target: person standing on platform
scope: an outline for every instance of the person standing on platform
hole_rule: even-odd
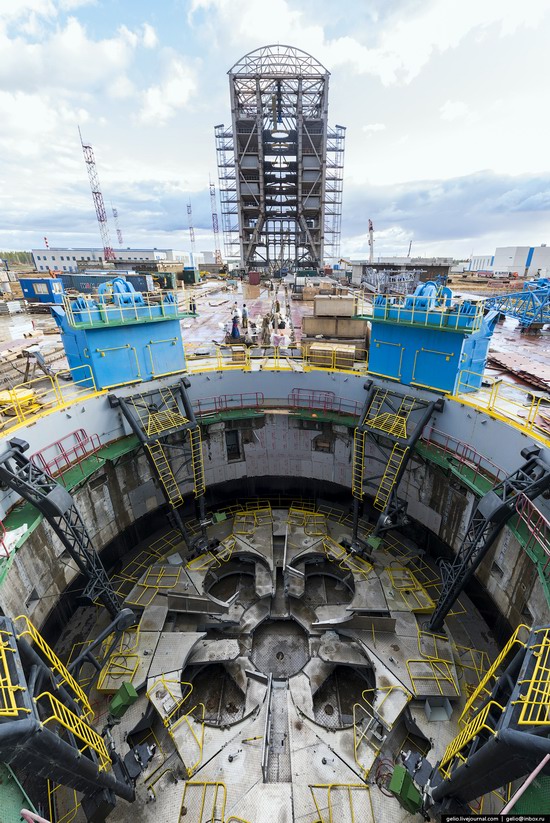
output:
[[[243,303],[242,314],[242,326],[244,332],[248,329],[248,310],[245,303],[244,305]]]
[[[238,316],[234,314],[232,321],[231,338],[234,339],[239,339],[240,337],[240,333],[238,325]]]

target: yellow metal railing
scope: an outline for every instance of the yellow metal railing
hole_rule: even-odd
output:
[[[56,784],[48,779],[47,783],[49,816],[51,821],[55,821],[55,823],[72,823],[76,816],[81,805],[78,799],[76,790],[68,788],[62,784]],[[68,805],[68,810],[62,813],[62,809]],[[67,792],[69,799],[64,798]]]
[[[424,614],[431,613],[435,607],[435,603],[410,569],[404,566],[390,566],[385,569],[391,584],[394,589],[398,591],[405,604],[412,612]]]
[[[462,750],[476,737],[484,730],[493,735],[497,732],[493,726],[488,725],[488,717],[491,712],[499,711],[501,713],[506,709],[495,701],[490,701],[481,709],[479,713],[468,722],[460,732],[447,747],[438,767],[441,773],[446,777],[450,775],[452,763],[451,762],[457,755],[462,754]],[[465,760],[463,754],[461,759]]]
[[[458,722],[465,722],[470,712],[475,709],[474,703],[484,692],[487,696],[490,692],[487,685],[494,677],[501,664],[515,645],[525,647],[527,639],[521,640],[520,635],[525,633],[529,634],[530,630],[528,626],[524,624],[520,624],[511,636],[506,644],[484,675],[476,688],[467,701]]]
[[[437,691],[440,696],[446,696],[446,684],[451,687],[454,693],[452,696],[460,696],[460,690],[453,673],[453,662],[445,659],[422,658],[420,659],[410,659],[406,660],[406,666],[414,693],[417,696],[426,694],[426,690],[420,690],[418,687],[419,682],[426,682],[435,684]]]
[[[519,698],[516,703],[522,706],[518,720],[518,725],[550,725],[550,628],[538,629],[535,634],[540,636],[540,640],[536,645],[531,647],[536,660],[533,672],[530,677],[518,682],[522,687]],[[527,690],[523,694],[523,686],[527,686]]]
[[[316,823],[365,823],[370,823],[375,820],[369,786],[362,784],[353,784],[313,784],[309,786],[317,814]]]
[[[58,723],[84,744],[80,750],[82,752],[89,749],[95,752],[99,759],[99,770],[107,770],[112,764],[103,738],[80,717],[69,709],[50,692],[44,692],[34,699],[36,703],[48,716],[42,720],[43,726],[53,721]]]
[[[369,776],[370,771],[384,744],[384,740],[378,739],[375,744],[368,734],[372,731],[371,725],[375,722],[382,725],[387,733],[393,728],[394,722],[382,717],[382,708],[392,693],[398,691],[403,693],[406,697],[405,706],[412,698],[412,694],[402,686],[391,685],[384,687],[367,689],[362,692],[361,702],[357,702],[352,706],[354,750],[354,760],[361,770],[365,779]],[[366,749],[370,756],[367,763],[362,752]],[[383,693],[382,699],[375,706],[376,698]],[[370,699],[368,695],[374,695],[374,701]],[[396,715],[396,719],[400,716],[402,709]],[[366,719],[366,725],[362,725]]]
[[[35,627],[25,615],[21,615],[14,619],[15,624],[22,623],[24,627],[17,635],[18,638],[28,636],[32,640],[51,666],[52,670],[60,675],[62,682],[72,690],[76,700],[80,703],[84,716],[93,718],[94,714],[89,701],[88,697],[80,686]]]
[[[152,684],[147,693],[148,698],[152,703],[156,697],[155,692],[161,689],[172,701],[173,705],[162,717],[163,723],[175,743],[174,733],[181,724],[185,723],[193,741],[197,748],[198,754],[196,761],[191,764],[185,763],[188,777],[192,777],[202,760],[204,740],[204,721],[206,710],[204,704],[200,702],[188,709],[186,706],[193,691],[193,685],[188,682],[161,677]],[[200,730],[197,735],[193,727],[196,722],[199,726]],[[180,697],[183,689],[187,689],[186,693]],[[194,715],[198,711],[198,717]]]
[[[0,717],[16,717],[21,713],[30,713],[30,709],[24,708],[18,705],[17,694],[26,690],[23,686],[13,683],[10,672],[9,655],[15,654],[15,647],[11,645],[10,640],[14,638],[11,632],[3,631],[0,634]]]
[[[303,528],[305,533],[309,536],[322,536],[327,534],[326,518],[324,514],[293,506],[290,507],[288,517],[288,524]]]
[[[153,292],[137,292],[120,294],[112,291],[85,295],[63,295],[63,305],[69,325],[76,328],[95,327],[104,327],[110,324],[145,322],[168,318],[178,318],[190,313],[190,298],[184,291],[161,290]]]
[[[194,823],[224,823],[225,808],[227,797],[227,791],[226,784],[222,782],[210,781],[199,782],[187,781],[184,788],[179,818],[180,823],[188,821]]]
[[[51,413],[67,407],[74,403],[105,394],[104,390],[97,390],[91,369],[87,364],[75,368],[62,370],[53,376],[43,375],[0,392],[0,431],[8,431],[33,422]]]
[[[365,580],[373,573],[374,568],[372,564],[359,556],[349,553],[339,544],[330,537],[328,535],[323,541],[323,549],[328,560],[332,562],[337,562],[342,570],[350,571]]]
[[[454,301],[453,307],[446,307],[444,297],[436,297],[432,298],[423,296],[407,295],[403,297],[392,294],[377,294],[357,297],[356,315],[374,321],[388,321],[422,326],[452,331],[462,331],[466,333],[471,333],[480,329],[484,315],[483,306],[481,302],[477,304],[467,312],[465,304],[470,301]]]
[[[197,572],[219,567],[230,559],[236,546],[236,539],[231,535],[221,541],[220,547],[214,552],[210,550],[189,561],[186,565],[187,569]]]

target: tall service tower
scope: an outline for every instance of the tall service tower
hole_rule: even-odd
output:
[[[219,124],[215,129],[218,161],[222,222],[226,255],[240,260],[245,267],[273,270],[286,265],[319,266],[326,262],[337,262],[339,257],[345,130],[343,126],[328,127],[328,96],[329,72],[312,56],[296,48],[280,45],[269,45],[248,53],[229,70],[232,119],[231,129]]]

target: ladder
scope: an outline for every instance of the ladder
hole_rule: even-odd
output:
[[[159,441],[145,444],[146,445],[158,475],[170,504],[174,509],[183,504],[183,497],[163,447]]]
[[[400,468],[408,451],[408,447],[402,447],[398,442],[394,445],[387,464],[379,486],[377,490],[373,506],[380,511],[384,511],[386,507],[396,483]]]
[[[189,430],[190,443],[191,449],[191,458],[195,497],[199,497],[203,495],[205,491],[205,480],[201,433],[198,425],[197,427]]]
[[[363,481],[364,471],[365,449],[365,432],[361,432],[356,428],[354,434],[354,442],[352,468],[352,496],[358,500],[363,500]]]

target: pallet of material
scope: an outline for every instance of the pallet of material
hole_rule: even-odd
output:
[[[315,317],[332,317],[351,318],[355,313],[356,300],[354,296],[332,295],[319,294],[314,299],[314,313]]]
[[[523,380],[531,385],[547,390],[550,389],[550,367],[538,361],[534,361],[527,357],[516,354],[509,354],[497,352],[490,352],[488,359],[489,364],[500,366]]]
[[[337,343],[314,342],[309,347],[309,358],[312,365],[323,367],[352,368],[354,363],[356,350],[354,345],[350,345]]]

